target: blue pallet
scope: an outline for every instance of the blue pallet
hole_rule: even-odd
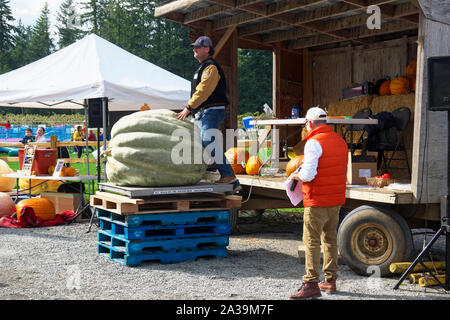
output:
[[[168,238],[193,237],[223,235],[230,235],[230,223],[210,223],[190,225],[176,225],[162,226],[144,225],[137,227],[129,228],[117,223],[100,219],[100,229],[120,238],[130,240],[138,240],[159,239]]]
[[[104,231],[100,230],[98,232],[98,242],[109,247],[114,248],[115,251],[124,253],[128,255],[131,255],[147,253],[153,253],[161,251],[170,251],[182,249],[211,249],[228,246],[229,242],[229,236],[218,236],[206,237],[184,238],[166,239],[152,240],[147,240],[143,241],[139,240],[129,240],[114,236]]]
[[[191,225],[203,223],[228,223],[230,214],[229,210],[198,211],[187,212],[169,213],[136,214],[127,216],[118,214],[102,209],[96,209],[98,219],[100,219],[118,224],[127,227],[138,227],[144,225]]]
[[[108,257],[110,259],[123,265],[132,267],[140,265],[143,262],[157,261],[163,264],[171,263],[175,263],[209,257],[219,258],[223,258],[227,256],[228,252],[226,248],[222,248],[198,250],[189,250],[185,249],[180,251],[166,252],[148,253],[144,254],[128,255],[123,252],[116,250],[112,247],[98,242],[97,246],[97,250],[100,255]]]

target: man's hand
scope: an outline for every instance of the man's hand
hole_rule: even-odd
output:
[[[295,173],[291,173],[291,175],[289,177],[290,180],[296,180],[301,181],[301,180],[297,172],[293,172]]]
[[[190,113],[189,109],[186,108],[188,107],[185,107],[182,112],[181,112],[177,114],[177,118],[180,120],[185,120]]]

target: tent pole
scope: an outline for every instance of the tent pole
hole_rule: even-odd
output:
[[[108,99],[107,97],[103,97],[102,100],[102,116],[103,126],[103,149],[106,155],[106,151],[107,131],[107,103]],[[104,180],[106,183],[107,179],[106,175],[106,171],[105,169],[103,173],[104,175]],[[104,158],[103,162],[104,164],[104,170],[106,167],[106,161]]]
[[[85,116],[86,132],[85,130],[86,148],[87,167],[87,173],[88,177],[90,175],[89,156],[89,150],[88,146],[89,146],[87,137],[88,137],[89,124],[88,123],[88,106],[86,98],[84,101]],[[88,192],[89,198],[90,200],[91,191],[90,186],[91,188],[91,183],[89,179],[88,182]]]

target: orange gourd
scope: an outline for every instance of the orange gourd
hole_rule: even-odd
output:
[[[245,165],[249,158],[249,154],[247,150],[240,148],[230,148],[225,152],[225,156],[230,164],[232,168],[234,173],[237,174],[243,173],[245,170]]]
[[[28,206],[33,208],[35,215],[39,217],[43,220],[51,220],[56,218],[56,214],[55,209],[53,204],[50,200],[43,198],[31,198],[22,200],[17,204],[16,209],[17,217],[20,221],[20,217],[23,207]]]
[[[379,95],[382,96],[391,95],[390,85],[391,81],[389,80],[385,80],[381,85],[379,91]]]
[[[258,156],[251,156],[247,162],[246,167],[246,173],[249,175],[257,175],[262,164]]]
[[[392,94],[395,95],[405,94],[408,93],[409,87],[409,82],[408,78],[402,77],[398,77],[394,79],[393,79],[390,84],[390,89]]]
[[[151,108],[146,104],[144,104],[144,105],[140,107],[140,111],[144,111],[151,110]]]
[[[51,165],[53,166],[49,166],[48,170],[48,174],[51,175],[52,175],[55,169],[55,166]]]
[[[303,161],[303,155],[300,155],[295,157],[289,161],[286,167],[286,174],[288,177],[296,170],[300,167]]]
[[[417,60],[412,60],[408,65],[406,69],[406,77],[410,79],[416,78],[417,62]]]

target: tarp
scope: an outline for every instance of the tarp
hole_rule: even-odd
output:
[[[134,110],[138,111],[143,104],[147,103],[151,109],[181,109],[186,104],[190,97],[190,82],[151,63],[134,55],[94,34],[90,34],[77,42],[37,61],[15,70],[0,75],[0,106],[6,106],[71,109],[83,108],[84,99],[108,97],[109,101],[108,106],[110,111],[125,111]]]

